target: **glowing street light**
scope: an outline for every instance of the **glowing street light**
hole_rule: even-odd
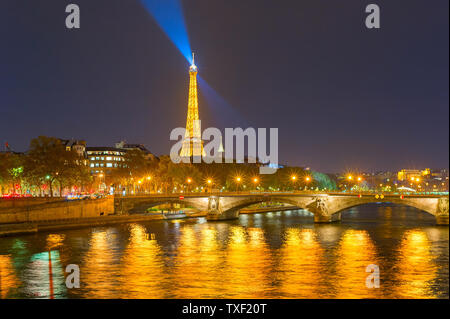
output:
[[[311,181],[311,177],[310,176],[306,176],[305,179],[306,182],[310,182]]]
[[[213,181],[211,178],[208,178],[206,182],[207,182],[210,194],[212,192],[211,185],[212,187]]]
[[[353,176],[352,175],[348,175],[347,178],[349,181],[353,180]]]
[[[360,176],[358,176],[357,179],[358,182],[362,181],[362,177]]]
[[[297,179],[297,176],[296,175],[292,175],[291,178],[291,179],[294,183]]]
[[[255,186],[255,189],[258,189],[258,186],[256,185],[258,185],[260,180],[259,179],[258,177],[253,177],[253,179],[252,180]]]
[[[187,178],[186,183],[187,181],[188,186],[187,189],[188,193],[190,189],[189,187],[192,182],[192,179],[191,178]]]
[[[241,183],[242,179],[240,176],[238,176],[235,178],[236,184],[237,192],[239,192],[239,184]]]

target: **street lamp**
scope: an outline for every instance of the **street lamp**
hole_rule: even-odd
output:
[[[207,181],[207,185],[208,183],[210,194],[212,191],[211,187],[213,183],[212,179],[208,178]]]
[[[188,183],[188,193],[190,189],[189,187],[192,182],[192,179],[191,178],[187,178],[186,182]]]
[[[252,180],[255,185],[255,189],[257,189],[257,186],[259,182],[259,178],[258,177],[254,177]]]
[[[150,181],[152,180],[152,176],[148,176],[146,177],[147,183],[147,187],[149,187],[145,190],[147,191],[148,188],[148,193],[151,193],[151,188]]]
[[[293,189],[295,192],[295,183],[297,180],[297,176],[295,175],[291,175],[291,178],[290,178],[293,184]]]
[[[100,179],[99,188],[100,190],[104,190],[106,188],[106,184],[105,187],[103,187],[104,181],[103,179],[103,184],[102,181],[103,177],[104,179],[104,174],[102,173],[101,173],[98,175]]]
[[[239,176],[238,175],[235,179],[237,186],[237,190],[239,193],[239,185],[242,180],[243,179]]]
[[[310,183],[312,179],[310,176],[306,176],[305,179],[305,189],[307,189],[307,186],[306,185]]]

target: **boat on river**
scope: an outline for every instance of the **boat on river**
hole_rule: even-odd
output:
[[[171,219],[180,219],[187,218],[187,216],[184,212],[180,210],[181,211],[162,211],[162,216],[163,214],[164,219],[170,220]]]

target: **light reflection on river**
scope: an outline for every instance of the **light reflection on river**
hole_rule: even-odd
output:
[[[204,218],[169,221],[158,221],[79,229],[0,239],[0,298],[276,298],[449,298],[449,228],[435,225],[434,217],[410,207],[371,204],[354,208],[344,213],[341,223],[315,225],[310,214],[302,210],[239,216],[239,220],[223,222],[206,222]],[[65,267],[69,264],[78,264],[81,271],[81,289],[68,289],[65,285]],[[381,276],[380,289],[370,289],[365,286],[368,264],[379,264]]]

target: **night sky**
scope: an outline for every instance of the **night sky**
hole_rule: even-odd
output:
[[[306,166],[325,172],[338,172],[353,168],[370,171],[410,168],[448,168],[449,157],[449,0],[399,1],[334,1],[304,0],[283,1],[249,0],[190,0],[182,2],[190,47],[195,51],[199,74],[222,99],[206,98],[207,91],[200,86],[200,116],[204,128],[211,126],[220,128],[242,126],[279,128],[279,163]],[[169,141],[170,130],[185,125],[188,94],[188,63],[139,0],[36,0],[0,0],[0,151],[7,140],[15,151],[27,151],[30,139],[41,135],[88,140],[88,146],[111,146],[122,138],[131,143],[144,143],[155,155],[168,154],[174,142]],[[70,3],[79,4],[81,11],[81,30],[68,30],[65,26],[65,6]],[[365,28],[365,5],[375,3],[381,7],[381,30]]]

